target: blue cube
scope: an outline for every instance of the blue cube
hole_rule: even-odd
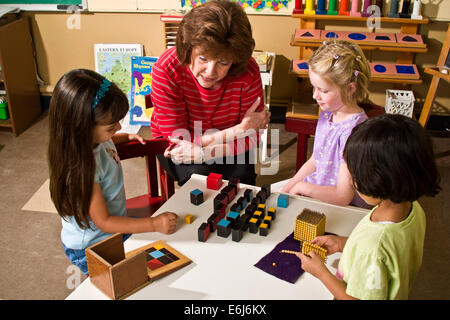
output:
[[[289,204],[289,196],[284,194],[280,194],[277,200],[277,205],[278,207],[287,208]]]

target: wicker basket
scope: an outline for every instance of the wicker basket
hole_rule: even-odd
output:
[[[392,114],[401,114],[411,118],[413,114],[414,108],[414,102],[415,100],[413,92],[408,90],[398,90],[386,89],[386,99],[385,112]]]

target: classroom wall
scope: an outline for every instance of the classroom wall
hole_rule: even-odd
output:
[[[98,43],[140,43],[144,45],[145,55],[152,56],[159,56],[164,50],[164,37],[163,24],[160,20],[160,14],[154,13],[83,13],[78,17],[79,29],[70,29],[67,24],[74,26],[75,19],[72,14],[52,12],[26,12],[23,14],[30,17],[32,33],[36,49],[37,68],[40,76],[46,85],[41,87],[41,92],[49,94],[61,75],[74,68],[85,68],[94,69],[94,63],[93,44]],[[289,45],[291,35],[298,26],[298,20],[289,16],[273,15],[248,15],[252,25],[257,49],[275,52],[277,55],[271,96],[273,101],[289,99],[298,89],[297,79],[287,75],[291,59],[297,58],[298,48]],[[434,65],[437,61],[449,22],[432,21],[427,25],[421,26],[421,34],[425,36],[429,47],[429,52],[425,54],[417,54],[416,59],[419,69]],[[436,101],[440,113],[449,113],[450,99],[448,95],[450,87],[446,81],[441,82]],[[384,105],[386,88],[394,88],[392,84],[372,83],[371,88],[371,98],[376,104]],[[424,83],[412,87],[417,100],[416,105],[422,105],[432,78],[421,72]],[[320,26],[327,28],[360,30],[361,26],[338,23],[334,25]],[[395,60],[395,55],[383,53],[381,58],[375,55],[371,59],[384,61]],[[399,31],[394,28],[387,28],[388,32]]]

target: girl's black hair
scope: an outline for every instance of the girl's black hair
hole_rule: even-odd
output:
[[[50,181],[50,190],[51,198],[60,216],[66,219],[72,215],[81,228],[90,228],[89,215],[89,210],[93,187],[96,164],[93,152],[93,130],[96,125],[107,125],[117,122],[125,116],[129,108],[128,100],[125,94],[113,83],[93,111],[92,102],[105,78],[96,72],[85,69],[76,69],[64,74],[58,82],[53,92],[49,110],[49,137],[48,158]]]
[[[385,114],[380,116],[369,119],[355,127],[347,141],[344,151],[344,157],[356,188],[361,193],[368,196],[385,200],[390,200],[396,203],[416,200],[423,195],[434,196],[442,189],[439,185],[440,177],[437,169],[431,140],[426,131],[418,122],[402,115]]]

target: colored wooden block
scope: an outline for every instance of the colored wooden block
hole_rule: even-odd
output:
[[[221,237],[227,238],[230,235],[231,231],[231,222],[225,219],[221,219],[217,225],[217,235]]]
[[[235,188],[229,185],[226,185],[221,191],[221,193],[226,195],[227,197],[227,202],[229,203],[233,201],[235,197],[236,193],[235,192]]]
[[[315,238],[315,237],[323,235],[325,231],[326,216],[324,214],[307,209],[304,209],[297,217],[296,219],[294,233],[294,239],[301,241],[305,241],[309,242]]]
[[[214,207],[215,208],[220,204],[222,204],[226,206],[228,205],[228,197],[227,195],[223,193],[220,193],[215,196],[213,201]]]
[[[232,241],[238,242],[242,239],[243,235],[243,229],[242,231],[243,225],[242,227],[241,223],[237,222],[232,228],[231,232],[232,234]]]
[[[221,219],[225,217],[227,206],[222,204],[223,203],[219,203],[214,209],[214,213],[218,215],[220,218]]]
[[[270,230],[270,228],[272,223],[272,217],[268,216],[265,216],[263,219],[262,224],[266,224]]]
[[[257,206],[257,210],[262,212],[262,216],[265,216],[266,214],[266,204],[260,204]]]
[[[267,236],[268,234],[269,228],[267,224],[263,223],[259,226],[259,234],[262,236]]]
[[[190,224],[192,223],[194,219],[192,214],[187,214],[184,219],[186,224]]]
[[[198,189],[195,189],[190,192],[190,200],[192,204],[196,205],[200,205],[204,200],[203,193],[202,191]]]
[[[236,177],[230,177],[229,180],[229,185],[232,185],[236,187],[236,195],[239,192],[240,188],[240,179]]]
[[[257,206],[260,202],[260,198],[255,196],[252,200],[251,203],[257,207]]]
[[[242,215],[241,215],[238,221],[242,227],[243,232],[244,231],[248,231],[247,230],[249,226],[249,220],[250,220],[252,216],[248,214],[244,214]]]
[[[253,215],[254,211],[256,211],[257,207],[258,206],[253,203],[249,203],[251,204],[248,204],[245,210],[245,212],[246,214]]]
[[[241,196],[237,201],[236,203],[240,205],[240,209],[241,211],[246,208],[248,202],[246,198],[244,197],[246,196]]]
[[[250,203],[253,197],[253,190],[251,189],[246,189],[244,192],[244,196],[246,199],[248,204],[249,203]]]
[[[302,254],[307,255],[309,255],[309,252],[313,251],[315,253],[324,261],[326,260],[326,256],[327,250],[317,245],[316,245],[306,241],[302,243]]]
[[[223,183],[222,178],[222,174],[212,173],[210,173],[207,178],[207,187],[208,189],[219,190],[221,187]]]
[[[271,185],[269,184],[264,184],[263,186],[262,184],[261,190],[265,192],[266,198],[266,200],[269,196],[270,198],[271,192]]]
[[[259,228],[259,223],[257,218],[252,217],[249,221],[249,232],[252,233],[257,233]]]
[[[272,217],[272,220],[275,220],[276,218],[276,209],[271,207],[272,208],[268,208],[267,213],[268,216]]]
[[[210,224],[205,222],[201,224],[198,230],[198,241],[202,242],[206,242],[209,237],[210,233]]]
[[[261,223],[261,222],[264,217],[263,213],[261,213],[263,212],[258,210],[254,212],[252,217],[257,219],[258,220],[258,224]]]
[[[208,219],[207,221],[210,227],[210,231],[213,232],[217,229],[217,225],[218,223],[222,218],[221,216],[216,213],[213,213]]]
[[[232,227],[238,220],[240,216],[240,213],[235,211],[230,211],[226,217],[227,220],[231,222],[230,226]]]
[[[261,190],[256,194],[255,198],[259,199],[259,203],[265,203],[267,198],[267,196],[265,192]]]
[[[240,212],[241,210],[241,205],[238,203],[234,203],[231,207],[230,209],[231,211]]]
[[[280,194],[278,197],[277,201],[277,205],[278,207],[287,208],[289,204],[289,196],[285,194]]]

